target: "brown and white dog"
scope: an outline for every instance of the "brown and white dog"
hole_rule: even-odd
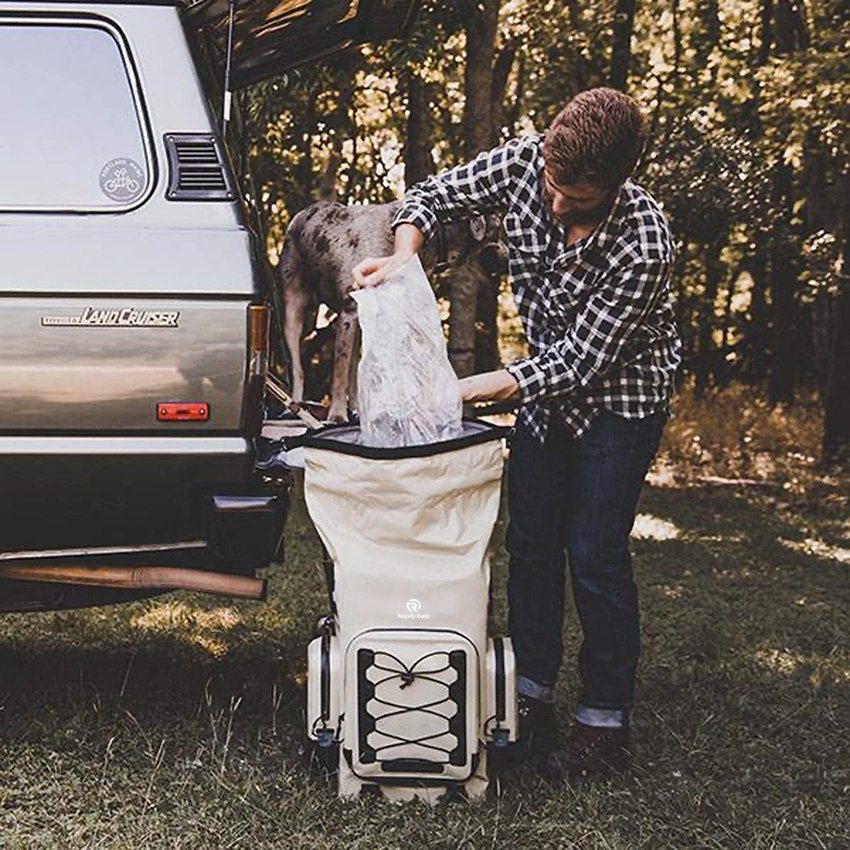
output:
[[[337,313],[329,422],[348,421],[348,399],[356,397],[356,370],[360,338],[355,301],[348,294],[353,286],[352,268],[364,258],[387,256],[393,252],[393,234],[388,224],[400,203],[351,206],[322,201],[310,205],[295,215],[288,228],[283,252],[277,268],[278,285],[281,289],[284,312],[284,335],[292,370],[291,394],[294,401],[302,402],[304,393],[304,373],[301,356],[301,347],[307,316],[313,306],[323,303],[332,311]],[[478,260],[488,272],[500,267],[504,261],[504,252],[498,240],[498,223],[490,217],[478,216],[467,219],[459,219],[439,227],[435,237],[426,241],[419,255],[426,273]]]

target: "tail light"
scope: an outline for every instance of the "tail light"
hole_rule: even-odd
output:
[[[244,419],[244,430],[247,436],[252,437],[258,436],[262,427],[264,412],[264,396],[266,379],[268,375],[270,311],[267,305],[249,305],[248,310],[248,359],[245,392]]]
[[[160,421],[209,421],[209,406],[206,402],[188,403],[176,403],[160,402],[157,406],[157,419]]]
[[[253,376],[262,376],[264,381],[267,374],[268,364],[268,352],[270,317],[270,311],[267,305],[252,305],[248,307],[249,327],[249,349],[250,353],[249,374]]]

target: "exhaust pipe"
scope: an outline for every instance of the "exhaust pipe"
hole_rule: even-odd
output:
[[[0,569],[0,579],[4,579],[121,588],[179,590],[187,590],[225,596],[259,600],[265,600],[267,593],[267,580],[244,576],[236,576],[224,573],[165,566],[145,567],[97,567],[46,565],[19,565],[1,564]]]

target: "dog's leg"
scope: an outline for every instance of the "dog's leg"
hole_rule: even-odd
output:
[[[304,332],[305,317],[311,301],[309,293],[305,287],[295,250],[287,245],[280,262],[278,273],[283,291],[284,317],[284,337],[289,354],[292,371],[292,379],[291,394],[294,401],[302,401],[304,392],[304,373],[301,354],[301,342]]]
[[[362,339],[361,329],[358,320],[355,324],[354,337],[351,356],[351,364],[349,374],[348,394],[349,400],[349,407],[359,413],[358,388],[358,369]]]
[[[332,422],[348,422],[348,411],[347,406],[350,371],[354,344],[357,327],[357,315],[355,311],[343,310],[338,315],[337,321],[331,391],[331,401],[328,418]]]

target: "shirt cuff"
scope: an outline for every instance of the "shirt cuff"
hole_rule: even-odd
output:
[[[437,226],[438,220],[434,212],[417,200],[405,200],[390,220],[390,229],[394,231],[395,227],[402,223],[410,223],[415,225],[423,234],[426,240],[431,237]]]
[[[520,392],[520,400],[523,405],[536,401],[544,394],[546,387],[546,374],[530,357],[525,357],[503,366],[518,381]]]

